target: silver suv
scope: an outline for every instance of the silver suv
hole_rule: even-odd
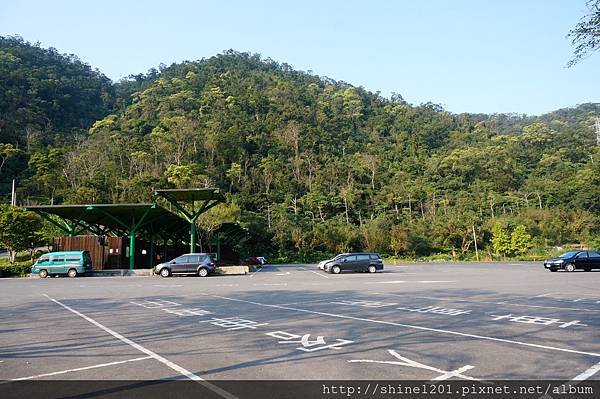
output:
[[[163,277],[168,277],[174,274],[193,274],[204,278],[215,271],[215,264],[209,253],[191,253],[182,255],[170,261],[159,264],[155,266],[154,271],[155,274],[159,274]]]

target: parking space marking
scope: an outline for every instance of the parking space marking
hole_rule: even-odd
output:
[[[82,371],[99,368],[128,363],[144,360],[152,359],[152,356],[141,357],[122,361],[118,361],[107,363],[99,364],[91,366],[84,367],[65,370],[56,372],[41,374],[33,376],[12,379],[4,382],[5,383],[12,381],[19,381],[35,379],[64,374],[75,372]]]
[[[600,353],[581,351],[570,349],[526,342],[486,336],[475,334],[464,333],[456,331],[439,329],[427,327],[374,319],[351,316],[332,313],[315,311],[311,310],[278,305],[267,304],[251,301],[202,293],[199,295],[204,295],[231,301],[251,304],[264,307],[288,310],[336,318],[360,321],[378,324],[389,325],[422,331],[435,332],[443,334],[452,335],[489,341],[505,343],[509,344],[536,348],[560,352],[577,354],[595,357],[600,357]]]
[[[388,361],[366,360],[348,360],[349,363],[372,363],[396,365],[422,369],[433,371],[442,375],[433,378],[432,380],[446,380],[452,378],[461,378],[466,380],[479,381],[478,379],[464,375],[463,373],[474,368],[474,366],[466,365],[455,370],[450,371],[446,371],[414,361],[400,355],[395,350],[388,350],[388,353],[400,361]]]
[[[365,284],[390,284],[411,283],[426,284],[443,283],[453,283],[457,281],[437,280],[424,280],[412,281],[398,280],[394,280],[392,281],[387,281],[369,282],[365,282]]]
[[[548,309],[572,310],[576,311],[591,312],[600,312],[600,309],[573,308],[571,307],[553,306],[533,305],[525,304],[511,303],[504,301],[499,302],[489,301],[478,301],[455,298],[429,297],[411,296],[411,298],[416,299],[427,299],[439,301],[450,301],[470,303],[487,304],[503,305],[521,307],[526,307]],[[406,295],[402,295],[390,293],[373,293],[380,295],[389,296],[406,297]]]
[[[582,381],[587,379],[591,377],[595,374],[600,371],[600,363],[596,364],[577,376],[573,378],[573,380]]]
[[[311,272],[320,276],[321,277],[326,278],[328,279],[329,277],[325,275],[324,275],[321,273],[314,271],[311,270]]]
[[[119,340],[131,346],[139,351],[160,362],[189,379],[195,381],[224,398],[231,399],[238,399],[237,397],[222,389],[208,382],[184,368],[174,363],[152,351],[144,347],[103,325],[95,320],[51,297],[44,293],[45,297],[62,307],[87,321],[92,324],[108,333]]]
[[[264,266],[260,268],[255,272],[250,275],[250,278],[254,277],[257,273],[261,272],[264,268]]]
[[[166,284],[162,285],[158,284],[160,285],[153,285],[154,287],[165,288],[174,288],[183,287],[183,285],[170,285]]]
[[[553,293],[544,293],[546,294],[542,294],[534,296],[529,297],[526,299],[532,299],[545,297],[555,294]]]
[[[263,283],[261,284],[252,284],[255,286],[287,286],[287,283]]]

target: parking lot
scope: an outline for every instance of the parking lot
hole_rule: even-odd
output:
[[[155,380],[159,379],[224,380],[448,380],[598,380],[600,376],[600,272],[549,273],[539,263],[451,264],[386,265],[385,271],[376,274],[360,273],[326,274],[312,265],[267,265],[260,271],[246,276],[171,277],[50,278],[0,279],[0,380]]]

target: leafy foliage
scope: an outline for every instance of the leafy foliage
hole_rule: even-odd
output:
[[[573,59],[569,61],[568,66],[573,66],[600,48],[600,0],[588,0],[587,5],[589,12],[576,26],[569,34],[568,37],[572,39],[572,43],[575,47]]]
[[[16,253],[33,247],[40,239],[40,230],[42,226],[41,221],[35,214],[25,211],[21,208],[4,205],[0,205],[0,245],[9,251],[9,260],[11,264],[15,261]]]
[[[216,209],[199,222],[205,241],[215,229],[215,216],[240,222],[250,233],[242,253],[271,255],[286,259],[310,259],[313,255],[365,249],[398,256],[416,257],[439,253],[454,259],[467,256],[474,249],[473,225],[480,249],[505,255],[526,252],[530,245],[545,247],[573,241],[592,242],[599,234],[600,192],[600,156],[592,126],[600,111],[600,104],[586,104],[540,116],[452,114],[435,104],[409,105],[397,94],[388,99],[346,83],[298,71],[255,54],[230,51],[204,60],[174,64],[106,86],[102,76],[77,61],[13,40],[12,45],[57,62],[67,62],[73,70],[91,72],[82,81],[83,88],[96,87],[92,98],[108,99],[96,108],[84,102],[82,113],[90,118],[70,116],[69,121],[53,122],[52,126],[80,126],[88,132],[84,135],[70,135],[68,140],[54,140],[54,134],[42,130],[42,147],[15,140],[6,143],[14,147],[1,147],[7,178],[18,177],[24,201],[64,203],[151,201],[151,187],[219,187],[229,193],[228,205]],[[24,131],[28,122],[13,117],[9,123]],[[30,100],[33,114],[37,112],[37,100]],[[506,236],[500,240],[501,231],[493,228],[498,222]],[[20,162],[22,173],[13,168]],[[91,109],[100,113],[93,119]]]

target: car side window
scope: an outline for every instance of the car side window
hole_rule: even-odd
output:
[[[347,256],[345,259],[346,262],[351,262],[356,261],[356,256]]]
[[[182,256],[175,259],[174,260],[175,263],[188,263],[189,261],[189,256]]]
[[[374,254],[370,254],[370,259],[373,260],[379,260],[380,258],[379,256]]]
[[[589,251],[591,252],[588,252],[589,257],[600,257],[600,254],[599,253],[594,251]]]
[[[579,259],[582,258],[587,258],[588,256],[587,252],[581,252],[583,253],[580,253],[575,257]]]
[[[358,261],[362,261],[369,260],[369,255],[357,255],[356,257]]]
[[[52,261],[55,262],[64,262],[65,260],[65,258],[61,257],[56,257],[52,258]]]
[[[80,261],[80,258],[78,257],[70,257],[66,258],[66,261],[69,262],[76,262]]]
[[[200,256],[196,255],[192,256],[189,256],[188,259],[189,259],[187,263],[199,263],[200,261]]]
[[[49,261],[49,257],[45,256],[46,257],[41,257],[38,259],[38,263],[47,262]]]

